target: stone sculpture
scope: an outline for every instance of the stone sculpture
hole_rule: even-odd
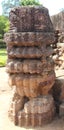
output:
[[[5,41],[7,44],[8,59],[7,62],[7,71],[9,74],[9,83],[11,87],[17,86],[16,87],[16,92],[13,97],[12,100],[11,106],[9,112],[10,115],[13,119],[14,123],[20,126],[41,126],[51,121],[54,116],[55,110],[53,97],[50,94],[49,96],[49,92],[53,85],[55,81],[54,64],[52,58],[53,48],[52,50],[51,44],[54,44],[55,42],[55,35],[53,27],[49,16],[48,9],[42,6],[26,6],[24,7],[18,7],[11,10],[9,18],[10,20],[10,28],[9,32],[5,34]],[[19,97],[19,99],[17,98],[15,97]]]

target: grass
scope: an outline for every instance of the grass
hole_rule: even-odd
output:
[[[6,65],[7,55],[6,49],[1,48],[0,51],[0,67],[4,67]]]

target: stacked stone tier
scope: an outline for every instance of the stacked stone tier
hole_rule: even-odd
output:
[[[8,45],[7,49],[8,53],[7,71],[9,74],[9,84],[12,86],[16,85],[16,90],[19,95],[22,96],[26,96],[30,98],[31,97],[37,97],[39,95],[49,94],[48,93],[54,83],[55,79],[55,75],[53,69],[54,67],[53,62],[50,56],[52,55],[53,51],[51,46],[49,45],[51,44],[49,40],[48,45],[47,45],[43,43],[43,44],[41,43],[41,39],[40,37],[40,42],[41,44],[40,44],[36,46],[36,45],[37,44],[33,45],[29,43],[30,45],[31,46],[27,46],[26,43],[24,47],[21,41],[21,45],[19,44],[15,45],[15,43],[13,44]],[[52,38],[50,39],[55,39],[53,38]],[[50,40],[49,37],[48,39]]]
[[[53,51],[51,46],[50,46],[55,40],[55,36],[53,32],[34,32],[12,32],[10,31],[9,33],[5,34],[5,41],[7,41],[8,60],[7,65],[7,71],[9,74],[9,82],[10,86],[16,86],[16,90],[19,95],[22,96],[26,96],[30,98],[31,97],[37,97],[39,95],[46,94],[44,95],[48,94],[49,91],[54,83],[55,79],[55,75],[53,70],[54,66],[53,62],[50,56],[53,54]]]
[[[8,46],[14,46],[12,45],[16,46],[14,45],[19,46],[42,46],[44,44],[49,45],[50,44],[54,44],[54,43],[56,39],[55,38],[55,34],[52,32],[14,32],[12,29],[10,32],[5,34],[4,38],[6,43],[7,43]]]
[[[54,66],[53,61],[50,62],[50,58],[48,58],[48,63],[47,61],[43,59],[43,62],[41,58],[41,60],[37,59],[31,59],[33,60],[29,59],[19,60],[15,59],[11,60],[13,59],[8,59],[6,71],[11,74],[18,73],[24,73],[28,74],[26,73],[35,74],[41,74],[42,75],[47,72],[47,73],[51,71],[52,71]]]
[[[55,78],[55,74],[53,71],[47,74],[43,73],[46,75],[40,75],[34,74],[36,75],[32,74],[34,75],[30,74],[32,75],[28,74],[10,74],[9,77],[9,84],[10,86],[14,86],[15,84],[16,88],[16,89],[19,95],[22,96],[26,96],[30,98],[31,97],[37,97],[39,95],[47,95],[50,90],[52,87],[54,83]]]

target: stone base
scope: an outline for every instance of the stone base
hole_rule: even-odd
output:
[[[51,122],[55,114],[55,110],[54,101],[51,95],[46,95],[48,96],[42,96],[35,98],[30,99],[32,100],[28,100],[26,97],[22,98],[21,96],[19,101],[17,100],[13,101],[14,107],[12,107],[12,113],[11,110],[9,110],[9,114],[13,121],[15,125],[17,125],[21,127],[29,127],[42,126]],[[16,95],[16,99],[18,99],[17,97]],[[22,103],[20,102],[22,101]],[[21,106],[20,104],[21,103]]]
[[[37,113],[38,114],[31,114],[33,113],[29,114],[25,114],[24,112],[20,112],[20,113],[18,117],[18,126],[23,127],[35,127],[39,126],[37,127],[42,126],[49,123],[53,120],[54,114],[54,110],[51,111],[49,111],[45,113],[41,114]]]

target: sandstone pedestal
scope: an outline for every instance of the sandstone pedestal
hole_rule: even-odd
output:
[[[51,22],[48,12],[48,11],[45,7],[41,6],[29,6],[24,7],[21,7],[15,8],[11,10],[9,18],[10,18],[10,28],[9,32],[5,34],[5,41],[7,44],[8,59],[7,62],[7,69],[6,69],[9,74],[9,85],[13,88],[15,85],[16,87],[16,92],[20,99],[17,100],[14,98],[16,101],[15,100],[12,104],[12,109],[14,117],[14,122],[16,122],[15,124],[22,126],[26,126],[24,125],[31,126],[42,126],[45,122],[45,124],[50,121],[51,121],[54,116],[54,111],[55,111],[54,107],[53,98],[50,96],[48,96],[49,92],[53,85],[55,81],[54,64],[52,58],[53,50],[51,46],[51,44],[54,44],[56,39],[55,40],[55,35],[52,23]],[[26,113],[26,108],[27,110],[28,113]],[[22,123],[26,122],[25,123],[25,124]],[[44,96],[46,95],[47,97]],[[11,114],[11,109],[10,112]],[[13,118],[12,114],[11,115]]]
[[[50,123],[54,116],[55,112],[54,102],[52,96],[43,96],[39,98],[34,98],[32,99],[24,105],[24,110],[19,112],[18,117],[18,125],[21,126],[27,127],[30,126],[36,127],[37,126],[43,126],[45,124]]]
[[[54,101],[51,95],[44,96],[40,96],[35,98],[30,99],[32,100],[27,100],[29,99],[25,97],[23,98],[22,98],[17,94],[15,92],[13,99],[12,97],[12,101],[9,112],[9,116],[10,116],[15,125],[17,125],[21,127],[30,127],[30,126],[34,127],[38,126],[42,126],[49,123],[53,120],[55,113],[55,108]]]

